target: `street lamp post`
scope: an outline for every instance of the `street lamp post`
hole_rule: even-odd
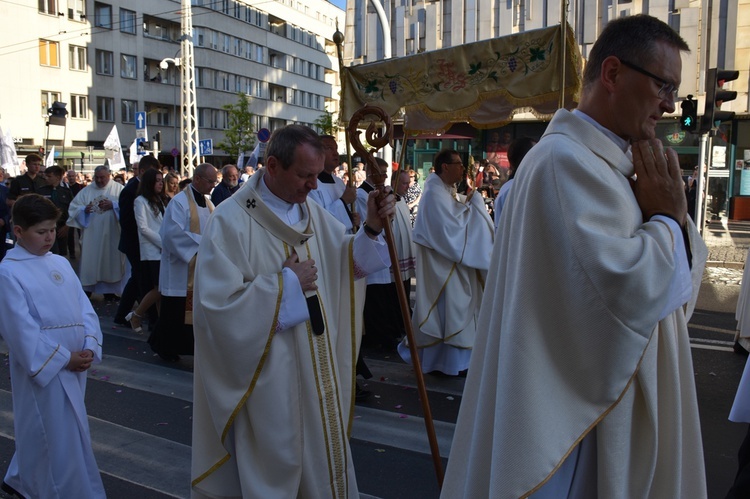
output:
[[[173,115],[174,119],[173,128],[173,139],[174,147],[178,146],[177,135],[177,123],[178,119],[177,114],[177,98],[176,94],[177,90],[177,86],[176,75],[173,87]],[[181,60],[178,56],[182,49],[178,49],[173,58],[163,58],[159,64],[160,69],[164,71],[168,70],[169,64],[172,63],[178,69],[181,65]],[[178,163],[178,156],[173,156],[174,160],[174,170],[179,172]]]

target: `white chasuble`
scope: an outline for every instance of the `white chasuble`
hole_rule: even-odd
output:
[[[627,179],[634,173],[631,159],[615,143],[593,125],[565,110],[557,111],[541,141],[526,155],[505,207],[504,223],[492,254],[477,335],[442,492],[443,499],[533,497],[577,449],[582,440],[595,432],[594,466],[596,495],[606,499],[707,497],[701,435],[687,325],[698,292],[707,251],[694,225],[688,220],[686,233],[692,257],[690,300],[663,317],[680,257],[686,259],[683,238],[660,219],[645,222]],[[570,497],[569,490],[545,491],[545,497]]]
[[[474,196],[467,202],[457,199],[451,188],[444,183],[437,174],[427,177],[423,194],[419,204],[419,213],[413,232],[413,238],[416,248],[416,303],[412,319],[417,347],[422,349],[422,367],[424,372],[439,370],[447,374],[455,374],[467,368],[476,335],[477,321],[494,239],[494,227],[480,195]],[[399,352],[406,362],[411,357],[405,340],[399,347]]]
[[[355,284],[356,277],[362,277],[353,257],[354,236],[346,236],[343,228],[319,205],[309,202],[293,208],[302,210],[302,222],[291,227],[279,219],[264,202],[259,193],[264,171],[260,169],[235,195],[217,207],[208,224],[200,246],[195,277],[195,358],[192,481],[194,497],[296,498],[357,498],[358,494],[348,438],[353,412],[354,379],[364,292],[364,279]],[[302,260],[313,258],[318,268],[317,293],[326,329],[322,335],[314,335],[309,320],[290,327],[279,322],[283,294],[282,264],[294,250]]]
[[[750,265],[746,265],[744,269],[741,284],[741,288],[737,304],[735,317],[738,323],[736,339],[745,350],[750,350]],[[750,248],[747,255],[750,256]],[[746,256],[746,262],[750,260]]]
[[[82,284],[87,291],[106,293],[120,293],[124,285],[123,280],[126,272],[125,255],[118,250],[120,234],[118,197],[124,186],[111,179],[104,188],[98,188],[95,183],[91,183],[80,191],[70,204],[67,225],[81,229],[81,254],[79,275]],[[113,204],[113,210],[102,211],[98,207],[98,202],[109,199]],[[84,211],[89,204],[95,208],[88,214]]]

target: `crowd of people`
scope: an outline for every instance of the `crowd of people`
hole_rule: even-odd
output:
[[[92,181],[74,190],[78,176],[51,166],[41,175],[41,157],[27,156],[27,172],[0,191],[11,210],[17,244],[0,265],[0,286],[11,291],[0,302],[0,332],[9,344],[16,421],[30,414],[40,399],[76,398],[58,413],[34,413],[32,426],[16,425],[16,450],[2,487],[28,497],[44,497],[53,488],[73,497],[102,497],[83,406],[86,370],[101,359],[101,331],[86,294],[98,293],[120,302],[115,320],[141,332],[148,322],[150,347],[166,362],[194,354],[192,497],[358,497],[349,439],[354,401],[364,395],[355,377],[371,375],[361,355],[360,343],[396,351],[408,362],[416,350],[424,373],[467,377],[442,494],[446,498],[706,497],[706,480],[687,328],[708,251],[690,218],[677,155],[654,137],[657,118],[674,110],[685,42],[664,22],[642,14],[610,21],[590,52],[578,110],[558,110],[541,139],[499,137],[491,153],[504,163],[483,162],[471,175],[460,152],[448,148],[437,153],[422,190],[414,170],[399,171],[394,191],[384,185],[385,160],[358,165],[350,184],[334,138],[295,124],[276,129],[269,142],[264,167],[255,172],[201,163],[187,184],[147,155],[122,186],[105,165],[96,168]],[[35,298],[63,294],[70,317],[52,317],[33,306]],[[393,289],[410,284],[416,278],[415,309],[402,314]],[[74,257],[80,239],[80,281],[59,253]],[[731,497],[747,497],[744,461]],[[61,441],[40,443],[50,426],[64,429]],[[391,232],[399,261],[392,261],[383,232]],[[23,272],[40,273],[39,281],[25,287]],[[404,337],[405,319],[412,324],[415,346]],[[1,229],[12,222],[3,211]]]

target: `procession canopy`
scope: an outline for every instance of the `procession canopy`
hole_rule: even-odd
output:
[[[561,25],[419,54],[344,68],[342,118],[347,123],[356,110],[368,103],[383,108],[391,117],[404,109],[404,128],[412,133],[444,132],[455,122],[467,122],[477,128],[495,128],[508,123],[517,112],[530,112],[541,118],[551,115],[558,107],[561,88],[563,62],[560,50],[561,42]],[[572,31],[568,25],[565,52],[565,107],[573,108],[581,87],[581,56]]]

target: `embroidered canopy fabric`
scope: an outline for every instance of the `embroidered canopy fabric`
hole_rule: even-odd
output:
[[[446,131],[451,123],[465,121],[478,128],[492,128],[501,126],[510,121],[515,113],[530,111],[538,116],[552,114],[558,107],[561,85],[561,25],[394,59],[343,68],[342,119],[346,123],[356,111],[367,104],[378,106],[394,117],[402,108],[405,112],[404,128],[413,133]],[[573,106],[581,85],[581,59],[572,31],[568,26],[565,55],[565,106]]]

